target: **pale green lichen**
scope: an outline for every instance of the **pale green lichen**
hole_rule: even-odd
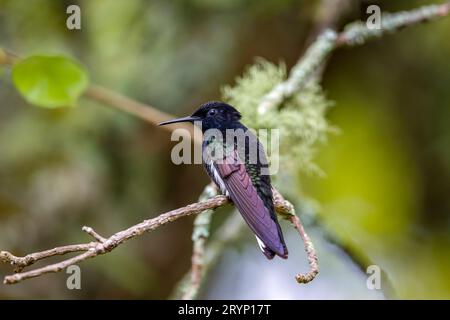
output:
[[[327,134],[335,129],[331,127],[326,119],[326,112],[332,103],[326,98],[319,84],[312,82],[308,83],[297,93],[285,101],[277,108],[271,108],[262,115],[258,114],[257,107],[263,97],[277,85],[286,80],[287,74],[285,65],[281,63],[277,65],[265,60],[260,59],[247,69],[243,76],[238,78],[234,86],[225,86],[222,91],[224,100],[237,108],[242,114],[244,123],[255,130],[262,129],[279,129],[280,141],[280,164],[285,169],[300,170],[304,172],[322,174],[321,170],[313,161],[315,151],[318,145],[326,140]]]

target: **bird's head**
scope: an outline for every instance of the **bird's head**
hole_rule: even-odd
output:
[[[212,101],[201,105],[191,116],[180,118],[175,119],[163,122],[158,125],[164,125],[181,122],[190,122],[195,124],[197,122],[201,122],[203,132],[209,129],[216,129],[223,130],[228,129],[235,128],[241,118],[241,114],[233,107],[223,102],[216,101]]]

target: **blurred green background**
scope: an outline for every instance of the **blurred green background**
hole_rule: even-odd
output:
[[[291,254],[289,261],[267,261],[250,235],[224,252],[221,261],[211,273],[201,296],[205,298],[421,298],[450,299],[450,41],[450,18],[400,31],[359,47],[341,49],[332,56],[324,73],[323,87],[329,99],[336,102],[327,119],[341,130],[319,148],[316,161],[326,176],[298,174],[302,187],[290,192],[313,206],[319,224],[310,224],[309,229],[318,251],[321,272],[316,280],[305,286],[294,284],[293,275],[307,268],[302,244],[287,223],[283,224]],[[188,114],[205,101],[220,98],[220,86],[232,83],[257,56],[277,63],[282,60],[290,68],[302,53],[318,18],[320,1],[270,0],[180,0],[176,1],[112,0],[65,1],[61,0],[0,0],[0,46],[22,55],[43,54],[65,54],[75,58],[86,66],[92,81],[176,115]],[[171,143],[169,134],[140,120],[86,99],[79,100],[77,107],[53,110],[36,108],[26,103],[13,86],[9,68],[0,71],[0,249],[22,254],[89,239],[79,230],[82,225],[91,226],[105,236],[157,214],[196,201],[208,179],[200,165],[173,165],[170,160]],[[82,290],[66,289],[67,273],[52,274],[11,286],[0,285],[0,299],[47,298],[85,299],[106,298],[167,298],[190,266],[192,218],[184,218],[118,248],[111,253],[82,263]],[[325,239],[323,230],[333,234],[335,239],[354,256],[380,265],[389,277],[390,294],[366,289],[366,274],[357,267],[343,250]],[[383,11],[405,10],[441,1],[399,1],[378,1]],[[80,4],[82,29],[70,31],[66,27],[66,7],[74,3]],[[354,1],[337,26],[361,18],[361,3]],[[11,273],[10,266],[0,265],[0,276]],[[228,213],[217,213],[214,229]]]

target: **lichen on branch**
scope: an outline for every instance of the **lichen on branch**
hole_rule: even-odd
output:
[[[287,80],[286,66],[282,63],[277,65],[263,59],[259,59],[252,65],[236,81],[235,86],[225,86],[222,91],[224,99],[240,110],[247,125],[256,130],[261,129],[277,129],[279,133],[279,143],[280,165],[286,170],[293,172],[300,170],[307,172],[321,173],[319,167],[313,162],[314,152],[317,146],[326,140],[327,134],[337,130],[328,123],[326,116],[326,112],[332,104],[325,96],[323,90],[317,82],[311,81],[300,91],[296,92],[291,98],[283,102],[277,107],[268,109],[262,115],[258,110],[259,103],[267,93]]]

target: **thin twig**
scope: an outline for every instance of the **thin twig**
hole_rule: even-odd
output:
[[[99,242],[102,243],[104,243],[107,239],[98,234],[93,228],[87,226],[83,226],[82,229],[82,230],[90,235]]]
[[[305,274],[300,273],[296,275],[296,279],[298,283],[302,283],[305,284],[311,282],[317,275],[319,271],[317,254],[316,253],[312,241],[308,235],[305,231],[300,219],[297,215],[292,215],[290,219],[291,223],[294,225],[303,241],[305,249],[307,255],[310,268],[309,272]]]
[[[85,93],[86,97],[107,105],[112,106],[122,111],[136,116],[154,125],[172,118],[172,116],[161,111],[149,105],[144,104],[135,100],[103,87],[95,84],[89,87]],[[163,126],[162,129],[166,129]]]
[[[305,250],[307,254],[310,270],[305,274],[300,273],[296,275],[297,282],[305,284],[311,282],[317,275],[319,271],[317,255],[313,245],[313,242],[305,231],[300,219],[296,213],[293,205],[289,201],[285,200],[283,196],[275,189],[273,189],[274,199],[275,202],[278,203],[277,212],[284,218],[292,223],[298,232],[304,244]]]
[[[160,123],[175,118],[172,115],[161,111],[149,105],[145,104],[113,91],[98,85],[93,84],[85,91],[85,97],[127,113],[131,114],[151,124],[156,125]],[[176,129],[178,130],[183,137],[189,140],[193,139],[195,143],[201,144],[201,134],[192,125],[184,123],[179,123],[175,125],[160,126],[160,128],[171,132]]]
[[[57,255],[63,255],[75,252],[86,251],[96,246],[97,242],[89,242],[91,243],[69,245],[65,246],[58,247],[40,252],[32,253],[22,257],[17,257],[6,251],[0,251],[0,262],[8,263],[14,266],[14,272],[21,272],[24,268],[33,264],[40,260]]]

